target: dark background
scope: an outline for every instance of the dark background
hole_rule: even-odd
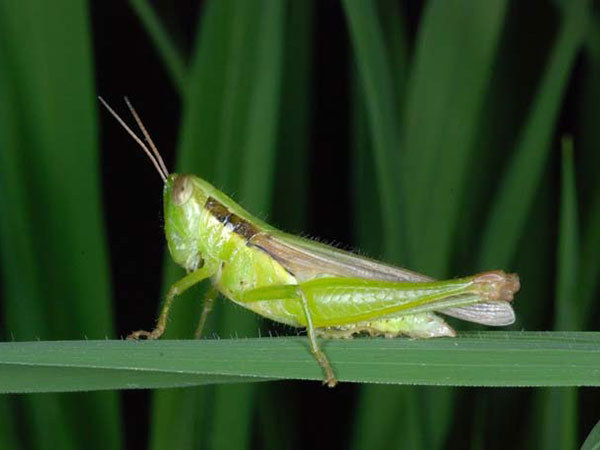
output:
[[[270,223],[350,249],[369,252],[359,240],[357,195],[354,173],[353,126],[355,58],[344,9],[338,0],[314,1],[309,86],[307,223],[300,227],[286,227],[286,217],[277,203],[269,219]],[[122,129],[98,104],[103,217],[107,232],[116,337],[123,337],[134,330],[153,325],[164,285],[163,273],[165,246],[162,224],[162,182],[146,157]],[[593,45],[579,52],[570,74],[554,129],[550,152],[531,216],[523,233],[523,250],[507,270],[524,271],[524,289],[514,305],[520,320],[513,330],[552,330],[556,319],[554,309],[561,164],[560,139],[566,134],[574,135],[579,215],[584,229],[598,190],[595,146],[578,147],[589,127],[582,104],[598,92],[588,91],[590,73],[594,73]],[[171,170],[175,165],[183,105],[148,34],[128,2],[89,1],[96,91],[131,123],[121,97],[129,96]],[[477,146],[479,152],[489,143],[489,162],[468,189],[491,202],[533,103],[544,68],[564,18],[561,2],[509,2],[489,83],[483,96],[493,97],[494,91],[505,89],[505,103],[501,102],[498,113],[489,97],[483,105],[481,117],[494,114],[501,119]],[[360,386],[344,383],[330,391],[313,382],[281,382],[259,387],[256,416],[251,423],[253,448],[268,447],[258,429],[264,414],[273,414],[283,448],[351,448],[360,406]],[[442,448],[477,448],[476,433],[483,439],[479,448],[541,448],[535,437],[545,435],[543,418],[532,420],[538,400],[534,389],[497,389],[457,388],[454,409],[449,412],[451,426]],[[170,36],[188,59],[192,53],[203,3],[191,0],[151,2]],[[123,426],[126,448],[148,448],[151,431],[151,391],[120,391],[123,402]],[[472,270],[480,232],[488,213],[475,195],[464,200],[462,215],[469,218],[472,205],[476,237],[457,232],[457,248],[452,252],[452,277]],[[579,389],[577,425],[580,443],[598,419],[596,389]],[[426,8],[423,1],[400,2],[411,58],[417,51],[415,47]],[[372,412],[391,411],[402,422],[410,419],[401,408],[390,409],[384,394],[382,404]],[[397,441],[393,430],[381,430],[390,435],[389,448],[409,448],[413,441]],[[296,331],[265,322],[263,332],[292,335]],[[597,330],[598,308],[594,308],[585,329]],[[428,388],[428,397],[442,396],[444,388]],[[27,436],[28,425],[21,425],[20,435]],[[285,146],[278,143],[278,153],[285,153]],[[251,211],[263,218],[264,211]],[[423,409],[437,407],[433,402]],[[460,330],[469,326],[457,324]]]

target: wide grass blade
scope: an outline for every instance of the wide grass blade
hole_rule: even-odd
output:
[[[312,0],[306,0],[301,2],[285,0],[284,5],[284,29],[282,57],[281,93],[277,143],[275,182],[270,218],[271,222],[282,229],[293,232],[305,232],[307,228],[309,188],[310,120],[312,73],[311,66],[314,25],[314,4]],[[255,399],[259,437],[262,447],[269,449],[293,448],[294,436],[296,432],[294,425],[299,417],[293,412],[294,406],[286,386],[260,385]],[[272,414],[279,408],[289,412],[284,415]]]
[[[219,148],[221,141],[220,131],[223,113],[222,98],[225,94],[228,54],[232,33],[233,4],[229,1],[207,1],[203,7],[194,50],[189,67],[187,92],[183,99],[184,108],[177,155],[177,171],[197,174],[210,181],[215,181],[217,155],[215,149]],[[206,389],[181,390],[162,390],[154,393],[151,433],[151,448],[193,449],[200,438],[206,439],[204,425],[209,421],[211,405],[211,392]],[[199,317],[201,307],[200,300],[201,290],[193,289],[180,298],[171,315],[171,320],[164,336],[181,338],[192,336],[196,325],[194,318]],[[181,269],[175,266],[167,254],[165,260],[165,288],[181,276]],[[207,333],[214,329],[211,321],[207,327]]]
[[[502,0],[480,3],[458,0],[429,3],[424,13],[417,40],[415,57],[408,89],[405,117],[403,146],[406,150],[405,190],[407,194],[406,204],[411,244],[410,259],[414,268],[438,277],[447,276],[452,246],[467,175],[468,161],[478,129],[480,114],[491,75],[491,70],[508,2]]]
[[[198,174],[214,182],[228,192],[243,192],[240,202],[256,211],[268,213],[273,181],[274,149],[277,133],[281,63],[281,47],[283,43],[283,4],[266,0],[259,5],[230,2],[211,2],[206,5],[197,47],[188,80],[188,94],[185,99],[186,111],[183,125],[178,167],[182,170]],[[254,386],[239,385],[235,387],[218,387],[210,396],[206,390],[195,393],[158,393],[155,411],[155,437],[152,443],[156,449],[176,440],[182,449],[197,444],[201,433],[195,423],[208,424],[209,434],[202,437],[209,447],[243,448],[249,445],[250,427],[253,411]],[[218,326],[211,328],[223,336],[256,334],[256,318],[247,312],[228,307],[216,312]],[[183,425],[173,425],[173,414],[177,404],[184,407],[190,417]],[[176,314],[171,322],[185,320],[190,334],[190,317],[199,317],[189,306]],[[170,331],[171,335],[184,336],[179,326]],[[174,272],[170,269],[167,279],[173,280]],[[230,432],[234,421],[236,433]],[[214,409],[209,417],[210,404]]]
[[[50,338],[101,338],[112,335],[109,276],[100,203],[95,94],[92,69],[90,31],[86,2],[59,1],[51,4],[2,3],[0,14],[3,18],[2,35],[7,55],[14,63],[11,89],[15,95],[7,114],[14,115],[15,148],[5,151],[19,151],[18,180],[23,197],[21,204],[5,205],[7,209],[18,208],[28,234],[21,237],[22,241],[29,239],[30,266],[22,269],[38,272],[31,288],[30,310],[24,311],[22,303],[7,316],[7,330],[15,339]],[[39,418],[29,422],[35,426],[26,432],[37,446],[70,446],[107,449],[120,447],[120,420],[116,393],[105,393],[81,396],[32,398],[31,413]],[[14,308],[10,303],[21,303],[21,298],[8,296],[6,309]],[[12,261],[6,258],[3,262],[14,270]]]
[[[354,139],[356,155],[354,173],[357,198],[358,245],[373,252],[381,248],[380,254],[393,261],[406,261],[405,229],[402,221],[400,173],[401,169],[399,129],[400,119],[399,113],[403,100],[407,61],[403,23],[399,8],[390,2],[362,2],[358,0],[348,0],[343,3],[354,49],[356,69],[354,113]],[[370,448],[382,448],[395,442],[398,435],[418,446],[420,437],[418,404],[415,400],[416,393],[413,389],[371,386],[362,388],[358,403],[353,444],[355,449]],[[399,408],[415,420],[402,422],[400,427],[396,421],[390,422]],[[380,214],[380,218],[373,218],[373,214]]]
[[[403,136],[402,145],[405,150],[404,188],[408,229],[409,259],[413,268],[436,277],[448,276],[460,209],[463,203],[470,158],[480,123],[480,114],[483,107],[507,7],[505,0],[474,4],[464,0],[428,3],[423,14],[416,43],[414,60],[407,89],[407,100],[403,114]],[[425,391],[421,402],[428,422],[423,428],[432,431],[427,434],[430,448],[440,448],[452,419],[452,392],[443,390]]]
[[[40,335],[48,336],[46,325],[42,321],[43,316],[39,300],[42,298],[40,280],[31,234],[27,232],[32,226],[29,200],[25,184],[26,172],[21,155],[26,146],[22,141],[20,119],[15,113],[20,110],[16,96],[17,80],[7,76],[15,71],[12,49],[7,48],[12,41],[6,34],[7,28],[0,17],[4,38],[0,40],[0,92],[3,106],[0,110],[0,164],[3,170],[0,180],[0,203],[4,217],[0,221],[0,253],[3,284],[3,328],[11,330],[5,338],[10,338],[11,333],[32,339]],[[72,430],[67,426],[58,406],[59,399],[55,396],[44,397],[30,396],[23,399],[27,428],[30,434],[39,433],[49,437],[65,448],[74,448]],[[17,448],[21,446],[16,435],[16,410],[7,398],[0,398],[0,407],[5,414],[0,438],[4,448]],[[34,443],[38,448],[45,449],[51,447],[42,440]],[[57,409],[60,415],[51,415]]]
[[[253,381],[295,379],[322,381],[322,371],[310,353],[306,337],[256,338],[241,339],[154,341],[105,341],[22,342],[0,343],[0,392],[43,392],[100,389],[164,387],[234,381],[233,377],[247,377]],[[600,386],[600,333],[588,332],[481,332],[464,334],[456,338],[442,338],[433,340],[385,339],[356,339],[348,341],[327,341],[323,346],[343,382],[413,384],[454,386]]]
[[[239,106],[243,115],[240,122],[225,122],[222,132],[223,138],[236,147],[222,153],[218,157],[229,155],[236,160],[241,160],[241,165],[233,164],[237,169],[237,183],[232,185],[233,180],[221,180],[226,187],[229,183],[230,189],[240,189],[239,201],[252,210],[265,214],[271,210],[274,175],[275,147],[277,132],[282,62],[284,3],[279,0],[264,0],[258,4],[254,3],[250,7],[257,10],[257,15],[248,14],[241,11],[235,14],[244,14],[244,20],[248,20],[247,27],[248,36],[240,37],[239,43],[247,47],[239,53],[233,51],[229,69],[235,70],[232,81],[237,85],[241,77],[248,79],[247,91],[240,90],[236,97],[242,102]],[[214,449],[249,448],[251,441],[251,427],[254,410],[256,390],[252,385],[218,386],[215,391],[214,407],[211,431],[212,437],[210,447]],[[240,336],[257,335],[257,318],[251,312],[229,308],[222,311],[218,331],[221,336]],[[248,73],[247,59],[252,59],[255,66]],[[236,143],[227,137],[239,136],[240,142]],[[231,166],[231,161],[226,161],[222,167]],[[236,173],[230,170],[228,176]],[[235,84],[230,90],[236,90]],[[245,110],[242,104],[247,105]]]
[[[514,255],[548,156],[555,123],[575,58],[584,38],[589,13],[587,3],[583,1],[572,2],[566,7],[558,36],[531,107],[531,111],[521,133],[515,152],[511,158],[489,215],[483,238],[479,267],[508,267]]]

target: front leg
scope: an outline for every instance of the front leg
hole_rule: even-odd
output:
[[[156,327],[150,332],[143,330],[136,331],[127,336],[127,339],[138,339],[142,337],[152,340],[160,338],[165,330],[170,310],[176,297],[184,292],[191,287],[215,274],[218,268],[217,264],[205,264],[204,266],[190,273],[173,284],[169,290],[159,316]]]

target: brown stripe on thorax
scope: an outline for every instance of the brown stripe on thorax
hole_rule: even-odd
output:
[[[206,202],[205,207],[217,220],[225,226],[230,228],[235,233],[243,237],[248,241],[260,231],[247,221],[238,216],[233,213],[226,207],[214,198],[209,197]]]

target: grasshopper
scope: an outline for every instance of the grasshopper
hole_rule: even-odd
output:
[[[101,97],[101,102],[148,155],[164,183],[163,192],[165,231],[169,251],[174,261],[188,272],[170,287],[153,331],[135,330],[128,338],[159,339],[165,330],[169,312],[177,296],[198,283],[210,279],[212,287],[207,295],[195,337],[200,337],[207,316],[218,293],[237,304],[267,318],[293,327],[306,328],[311,352],[324,372],[324,383],[333,388],[337,382],[332,366],[316,338],[347,338],[363,333],[372,336],[425,338],[457,335],[438,313],[468,321],[493,326],[511,325],[516,319],[510,302],[520,287],[518,276],[498,270],[440,282],[418,273],[376,261],[320,243],[283,232],[256,218],[225,194],[203,179],[194,175],[169,173],[157,149],[132,105],[125,100],[148,145],[143,142]]]

